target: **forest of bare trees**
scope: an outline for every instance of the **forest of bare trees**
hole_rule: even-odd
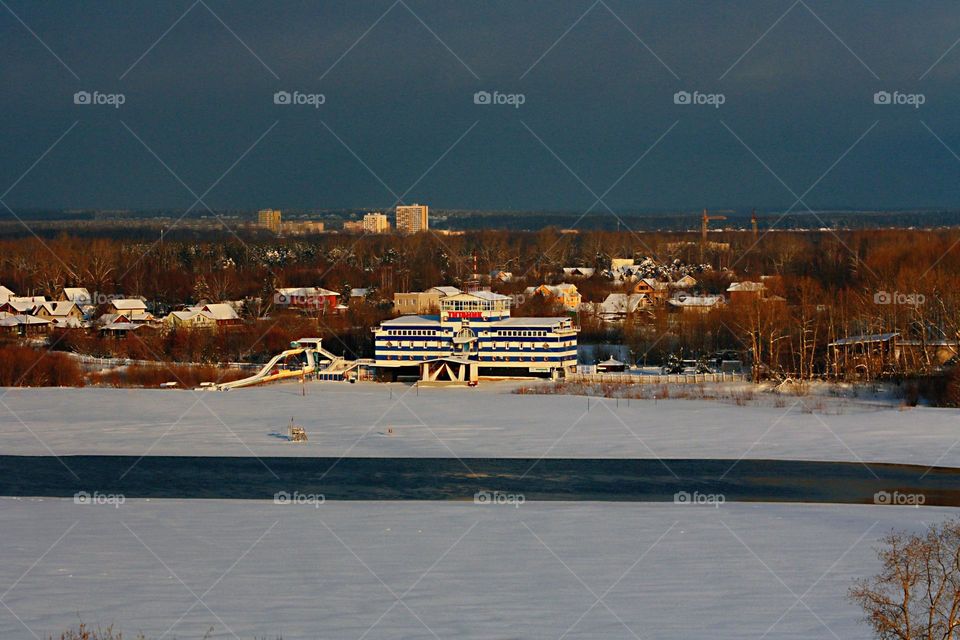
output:
[[[295,333],[309,330],[330,339],[330,347],[355,356],[370,355],[369,327],[392,314],[390,303],[394,291],[420,290],[438,285],[462,285],[477,275],[500,269],[514,274],[510,282],[492,282],[493,289],[508,294],[521,292],[527,286],[562,281],[562,266],[597,267],[596,276],[576,282],[585,301],[599,302],[608,294],[627,288],[600,275],[613,258],[650,258],[661,264],[683,263],[695,271],[699,294],[723,294],[731,282],[770,277],[768,296],[783,298],[783,304],[730,304],[710,313],[673,315],[663,307],[632,314],[622,325],[606,326],[585,310],[578,314],[582,342],[628,344],[634,360],[656,363],[675,352],[690,358],[733,350],[764,373],[808,377],[829,373],[830,343],[844,336],[895,332],[916,343],[955,341],[960,333],[960,230],[773,231],[756,236],[748,232],[714,232],[704,266],[700,264],[698,239],[694,234],[587,231],[569,234],[550,228],[538,232],[480,231],[449,235],[427,233],[404,237],[389,235],[354,236],[331,234],[292,239],[254,237],[224,241],[129,242],[108,237],[80,238],[65,234],[44,241],[34,238],[0,241],[0,282],[21,295],[56,296],[63,286],[82,286],[101,295],[143,296],[159,312],[198,301],[242,300],[249,327],[220,339],[179,336],[137,337],[122,349],[130,355],[192,361],[232,361],[274,348]],[[319,286],[346,294],[352,286],[370,288],[366,299],[352,304],[348,314],[303,319],[290,316],[272,327],[256,319],[284,317],[271,307],[272,292],[278,287]],[[118,351],[118,346],[95,337],[69,336],[61,343],[78,352]],[[921,347],[914,352],[906,372],[926,374],[939,366]],[[528,300],[516,313],[530,315],[554,311],[546,300]]]

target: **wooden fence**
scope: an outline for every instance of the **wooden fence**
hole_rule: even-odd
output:
[[[100,357],[78,354],[70,352],[63,352],[84,364],[105,367],[128,366],[133,365],[162,367],[167,366],[189,366],[193,367],[208,366],[257,370],[263,367],[263,363],[244,363],[238,362],[218,363],[208,362],[204,363],[196,362],[190,362],[147,360],[142,360],[123,358]]]
[[[570,382],[629,384],[695,384],[713,382],[737,382],[750,381],[750,374],[740,373],[709,373],[640,375],[625,373],[597,373],[593,374],[571,373],[566,375],[565,380]]]

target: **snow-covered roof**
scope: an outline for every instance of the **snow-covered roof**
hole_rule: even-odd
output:
[[[213,318],[218,321],[233,320],[240,319],[234,308],[229,303],[211,303],[209,304],[201,305],[190,307],[190,310],[200,312],[207,312]]]
[[[576,293],[577,289],[576,285],[571,283],[561,283],[556,285],[542,285],[536,289],[545,289],[549,291],[554,295],[562,295]]]
[[[128,322],[130,317],[126,314],[102,314],[98,320],[99,323],[104,325],[119,322]]]
[[[350,297],[364,297],[369,293],[369,288],[351,288],[350,293]]]
[[[217,319],[214,314],[204,308],[205,307],[190,307],[184,310],[176,311],[171,312],[165,319],[177,319],[183,321],[190,321],[199,316],[207,319],[214,323]]]
[[[100,328],[104,330],[117,331],[127,331],[136,330],[145,325],[128,322],[121,322],[117,323],[110,323],[104,325]]]
[[[11,297],[15,297],[15,293],[10,289],[0,284],[0,303],[4,302]]]
[[[685,274],[671,283],[675,287],[691,287],[697,285],[697,280],[690,275],[689,274]]]
[[[742,282],[734,282],[727,288],[727,292],[750,292],[761,291],[765,289],[765,285],[761,282],[744,281]]]
[[[598,363],[597,362],[598,366],[622,366],[625,364],[622,362],[617,360],[611,355],[608,359],[602,362]]]
[[[831,343],[830,346],[839,346],[853,344],[877,342],[885,342],[901,335],[897,332],[890,332],[886,333],[849,336],[844,338],[841,338]]]
[[[36,310],[38,312],[42,309],[52,316],[59,317],[65,317],[71,313],[76,308],[76,304],[71,301],[47,301],[37,305]]]
[[[27,314],[6,314],[4,317],[0,318],[0,327],[9,327],[25,325],[36,325],[51,324],[48,320]]]
[[[445,296],[452,296],[460,294],[461,290],[456,287],[450,286],[437,286],[431,288],[426,291],[430,292],[431,291],[440,293]]]
[[[667,288],[669,284],[665,282],[661,282],[654,278],[644,278],[640,280],[655,290],[663,290]]]
[[[587,267],[565,267],[562,269],[565,275],[581,275],[587,277],[593,276],[596,270],[595,268]]]
[[[75,317],[56,317],[52,319],[53,324],[58,327],[69,328],[79,328],[84,327],[84,322]]]
[[[711,307],[723,302],[723,297],[718,295],[708,295],[706,296],[682,296],[668,300],[668,304],[678,307]]]
[[[86,288],[78,287],[65,287],[63,290],[64,297],[68,300],[79,304],[92,302],[92,298],[89,292]]]
[[[384,327],[403,326],[411,325],[412,326],[418,326],[428,324],[435,324],[439,325],[439,316],[431,315],[405,315],[399,317],[383,321],[380,325]]]
[[[276,293],[289,297],[316,297],[339,296],[339,293],[320,287],[294,287],[290,288],[278,288]]]
[[[138,298],[126,298],[122,299],[112,299],[111,304],[116,310],[123,311],[147,310],[145,302]]]
[[[599,309],[600,313],[607,314],[630,313],[635,311],[637,307],[641,305],[646,298],[646,294],[636,294],[612,293],[607,296],[605,300],[599,304]]]
[[[28,300],[24,300],[17,298],[9,298],[4,304],[8,305],[12,309],[20,313],[28,312],[33,310],[37,303]]]

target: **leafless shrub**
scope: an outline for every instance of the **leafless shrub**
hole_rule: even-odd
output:
[[[31,387],[54,386],[84,386],[83,374],[77,362],[66,354],[20,346],[9,345],[0,347],[0,386],[18,386]]]
[[[121,632],[115,631],[112,625],[105,629],[88,627],[85,623],[81,623],[76,627],[61,633],[56,640],[123,640],[124,636]],[[201,640],[209,640],[212,636],[214,630],[212,626],[202,637]],[[143,633],[139,633],[130,640],[149,640]],[[276,640],[282,640],[282,636],[276,636]],[[265,636],[256,640],[268,640]],[[48,636],[49,640],[54,640],[54,636]]]
[[[942,640],[955,638],[957,629],[960,625],[960,520],[955,519],[930,526],[925,534],[909,534],[905,532],[893,532],[884,538],[877,554],[881,564],[880,572],[873,577],[858,580],[849,591],[849,598],[864,609],[864,622],[870,625],[878,640]]]
[[[211,365],[192,366],[188,365],[133,365],[128,367],[115,369],[104,373],[94,373],[90,375],[90,383],[99,385],[119,387],[134,387],[155,388],[166,382],[176,382],[179,388],[194,388],[199,386],[201,382],[227,382],[246,377],[248,373],[236,368],[221,368]]]
[[[124,636],[119,632],[115,632],[112,625],[104,629],[98,628],[94,629],[89,627],[84,623],[80,623],[77,627],[68,630],[60,634],[59,640],[122,640]],[[132,640],[147,640],[143,634],[139,634]],[[50,640],[53,640],[53,636],[49,636]]]

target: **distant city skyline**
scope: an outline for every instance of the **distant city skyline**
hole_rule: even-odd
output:
[[[812,1],[663,4],[561,0],[547,5],[489,2],[478,5],[386,0],[335,5],[283,4],[266,10],[254,2],[131,4],[126,2],[42,4],[11,0],[0,11],[5,63],[0,68],[2,129],[8,152],[0,160],[0,199],[16,213],[22,209],[247,210],[362,209],[391,212],[398,203],[427,202],[436,210],[621,212],[714,209],[868,210],[960,208],[960,123],[953,115],[960,64],[960,24],[955,4],[949,2],[836,4]]]

